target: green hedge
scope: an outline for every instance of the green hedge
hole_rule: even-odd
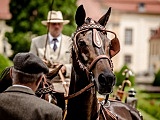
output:
[[[153,86],[160,86],[160,69],[155,75],[155,80],[154,78]]]
[[[144,111],[149,114],[153,116],[159,120],[160,120],[160,105],[157,105],[154,101],[154,100],[139,99],[138,102],[138,108],[142,109]]]
[[[125,75],[122,75],[122,73],[123,73],[125,69],[129,69],[127,65],[124,65],[119,72],[115,72],[116,78],[116,86],[122,85],[123,80],[125,80]],[[135,83],[134,84],[135,78],[135,76],[130,76],[129,79],[132,85],[133,87]]]
[[[13,62],[6,57],[1,54],[0,55],[0,72],[1,74],[2,70],[4,70],[6,67],[14,65],[13,64]]]

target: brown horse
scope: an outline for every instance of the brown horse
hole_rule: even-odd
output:
[[[112,63],[111,58],[115,55],[120,51],[120,46],[119,41],[115,33],[110,31],[106,30],[105,26],[110,16],[111,9],[110,7],[105,15],[100,18],[98,22],[95,21],[90,18],[85,19],[86,15],[84,9],[82,5],[77,8],[75,19],[77,25],[77,29],[73,36],[72,59],[72,70],[71,81],[69,91],[69,96],[65,99],[68,99],[67,111],[66,120],[141,120],[139,112],[120,102],[114,101],[108,102],[108,96],[112,91],[116,79],[113,73],[113,67]],[[107,96],[106,103],[102,103],[98,102],[96,92]],[[116,37],[112,40],[108,40],[107,33],[112,33]]]

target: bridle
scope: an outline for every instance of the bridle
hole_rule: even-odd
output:
[[[91,83],[89,84],[85,87],[79,91],[70,95],[69,94],[66,98],[65,96],[65,99],[70,99],[77,96],[94,86],[95,86],[95,84],[93,76],[94,76],[92,72],[91,71],[97,62],[102,59],[107,59],[109,62],[110,67],[113,72],[113,65],[112,61],[110,57],[106,55],[100,55],[95,58],[91,63],[89,66],[90,67],[85,66],[80,60],[78,55],[79,51],[77,44],[77,38],[76,40],[77,35],[85,31],[87,31],[91,29],[92,31],[93,29],[93,34],[96,34],[97,32],[97,30],[103,31],[107,33],[108,32],[113,33],[115,36],[116,38],[116,34],[114,32],[106,30],[106,28],[99,24],[95,24],[93,20],[92,22],[91,20],[92,24],[83,24],[82,26],[78,27],[72,38],[73,42],[73,49],[76,55],[76,59],[81,69],[86,72],[86,73],[88,77],[88,79],[91,79]],[[95,38],[93,38],[93,42],[95,42]],[[102,47],[100,46],[96,45],[98,46],[96,47]]]
[[[51,102],[51,99],[49,97],[50,95],[52,99],[52,103],[57,104],[56,97],[55,98],[54,93],[56,93],[56,92],[53,85],[48,83],[46,77],[44,76],[40,84],[41,84],[42,88],[38,88],[35,93],[36,95],[42,99],[45,99],[46,95],[48,95],[48,102]]]

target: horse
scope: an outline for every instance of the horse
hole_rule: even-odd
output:
[[[111,8],[109,8],[105,15],[102,16],[97,22],[91,18],[86,18],[86,13],[82,4],[77,9],[75,16],[75,20],[77,25],[77,28],[72,38],[73,40],[73,44],[71,52],[72,56],[72,65],[71,80],[69,90],[69,94],[66,98],[68,101],[66,115],[64,118],[66,120],[141,120],[141,117],[138,111],[123,103],[119,101],[112,100],[108,100],[109,94],[113,91],[113,87],[116,81],[116,78],[113,72],[113,64],[111,58],[115,56],[120,50],[120,44],[118,39],[115,33],[106,29],[105,27],[108,21],[111,12]],[[97,100],[97,92],[102,95],[106,95],[106,99],[104,103]],[[112,33],[115,37],[111,40],[107,37],[107,33]]]

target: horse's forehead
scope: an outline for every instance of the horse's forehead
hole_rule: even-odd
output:
[[[79,39],[88,40],[92,39],[92,30],[87,30],[89,31],[85,31],[78,34],[80,35],[77,36]]]

